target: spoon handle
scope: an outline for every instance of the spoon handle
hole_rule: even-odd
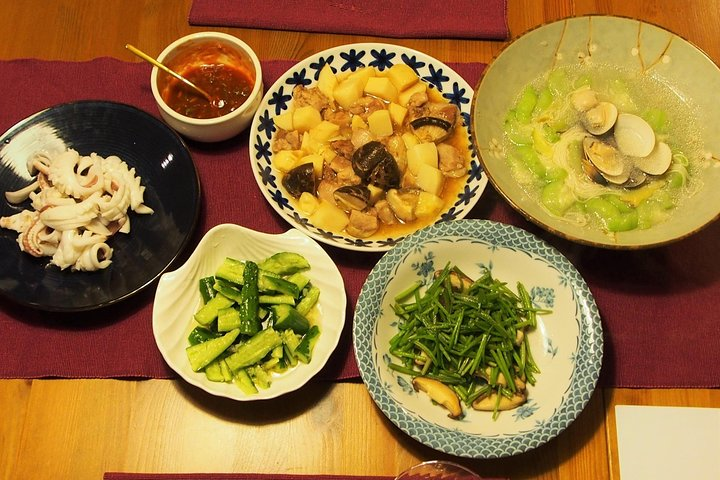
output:
[[[134,54],[181,81],[198,92],[209,101],[212,103],[213,100],[209,93],[196,85],[186,78],[169,68],[163,64],[132,45],[126,43],[125,47]]]

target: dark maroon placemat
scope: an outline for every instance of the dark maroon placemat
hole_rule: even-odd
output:
[[[720,387],[720,363],[716,359],[720,346],[720,336],[716,335],[720,302],[720,221],[689,238],[666,247],[637,251],[613,251],[582,246],[562,240],[530,224],[488,187],[469,218],[487,218],[521,227],[551,243],[571,260],[589,284],[602,316],[605,335],[604,363],[600,381],[601,386],[636,387]],[[0,378],[78,377],[87,378],[100,377],[175,378],[155,347],[150,320],[155,285],[138,295],[110,308],[77,314],[54,314],[29,310],[6,300],[0,300],[0,327],[4,341],[0,353]],[[24,60],[0,62],[0,84],[10,87],[0,99],[0,132],[29,115],[54,104],[80,99],[104,99],[127,103],[158,115],[149,88],[149,65],[104,58],[79,63]],[[203,204],[200,223],[186,255],[209,228],[220,223],[236,223],[262,232],[279,233],[291,228],[267,203],[257,187],[250,169],[247,133],[232,140],[214,145],[188,143],[200,175],[203,192]],[[358,372],[352,349],[351,329],[353,308],[365,278],[380,256],[324,246],[338,265],[344,279],[348,298],[348,319],[339,347],[318,378],[329,380],[358,379]],[[265,85],[269,85],[293,63],[288,61],[267,61],[263,63]],[[477,81],[484,65],[477,63],[449,64],[473,86]],[[226,202],[227,191],[242,196],[243,202]]]
[[[395,476],[339,475],[307,475],[273,474],[213,473],[172,473],[168,474],[146,473],[106,472],[103,477],[103,480],[393,480]],[[424,475],[417,475],[419,476],[407,477],[407,480],[422,480],[428,477]],[[482,477],[486,480],[503,480],[501,479],[492,479],[488,477]],[[457,477],[457,480],[462,480],[462,477]]]
[[[106,472],[103,477],[103,480],[393,480],[394,476],[363,476],[341,475],[301,475],[279,474],[252,474],[230,473],[167,473],[169,474],[146,473]]]
[[[280,2],[269,0],[193,0],[188,17],[190,25],[225,27],[236,27],[362,35],[403,38],[434,38],[507,39],[509,35],[506,0],[448,0],[441,2],[430,0],[337,0],[330,2],[310,0],[287,0]]]

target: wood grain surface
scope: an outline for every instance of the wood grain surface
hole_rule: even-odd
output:
[[[45,380],[0,380],[0,479],[100,479],[105,471],[152,472],[228,472],[393,475],[418,461],[445,456],[414,441],[389,422],[375,406],[362,383],[313,383],[293,394],[266,402],[235,402],[207,395],[179,381],[152,380],[49,379]],[[32,58],[77,61],[107,56],[129,61],[140,61],[123,48],[127,42],[155,55],[179,36],[208,28],[188,26],[189,0],[16,0],[0,2],[0,59]],[[525,479],[570,480],[619,478],[614,410],[615,404],[720,406],[720,390],[605,389],[596,391],[583,413],[565,432],[538,449],[516,457],[481,461],[458,460],[484,475]],[[509,0],[508,22],[513,37],[546,22],[573,15],[603,13],[639,18],[675,31],[702,49],[717,63],[720,59],[720,11],[716,2],[672,0]],[[213,29],[236,34],[257,50],[260,59],[301,59],[328,47],[360,41],[389,41],[422,51],[447,62],[489,62],[506,43],[502,42],[459,40],[387,39],[372,37],[233,29]]]

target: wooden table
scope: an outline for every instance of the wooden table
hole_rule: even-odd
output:
[[[290,396],[262,403],[239,403],[205,395],[180,381],[68,380],[0,380],[0,474],[3,479],[100,479],[104,471],[157,472],[242,472],[392,475],[417,461],[444,456],[408,438],[378,411],[362,383],[315,383]],[[32,58],[80,61],[106,55],[135,62],[123,46],[129,42],[155,55],[177,37],[205,28],[189,27],[187,17],[191,0],[26,0],[0,2],[0,59]],[[617,404],[720,406],[720,390],[605,389],[596,391],[584,412],[565,432],[541,448],[514,458],[473,462],[461,460],[483,474],[516,478],[564,479],[619,478],[614,409]],[[680,33],[720,63],[720,11],[713,2],[697,0],[574,0],[509,0],[509,25],[513,37],[542,23],[573,15],[604,13],[641,18]],[[216,29],[236,34],[255,48],[261,59],[300,59],[325,48],[352,42],[384,39],[353,36],[231,29]],[[447,62],[488,61],[504,46],[502,42],[443,40],[395,40],[391,42],[418,49]]]

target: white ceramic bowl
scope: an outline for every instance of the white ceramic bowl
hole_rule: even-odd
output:
[[[316,53],[294,65],[269,87],[250,128],[250,160],[255,179],[263,195],[276,212],[292,225],[318,240],[332,246],[355,251],[374,252],[389,250],[406,235],[414,231],[395,231],[392,236],[374,235],[366,239],[353,237],[343,232],[327,231],[313,224],[308,216],[297,208],[297,204],[287,192],[280,181],[282,175],[274,165],[271,145],[278,131],[274,123],[275,117],[291,108],[293,104],[292,92],[295,85],[316,86],[320,70],[327,64],[336,72],[355,71],[360,68],[371,66],[382,71],[396,64],[405,64],[413,68],[423,82],[440,92],[444,98],[457,106],[461,113],[463,130],[467,130],[467,146],[470,156],[468,175],[454,198],[447,202],[433,223],[463,218],[469,214],[478,201],[487,184],[487,178],[480,166],[473,148],[469,127],[469,119],[473,90],[461,76],[447,65],[436,59],[421,52],[397,45],[377,43],[359,43],[335,47]]]
[[[428,446],[453,455],[475,458],[494,458],[515,455],[542,445],[563,431],[582,411],[595,388],[602,362],[603,338],[600,315],[587,284],[567,258],[547,243],[519,228],[485,220],[459,220],[436,224],[411,234],[383,256],[371,272],[359,295],[353,325],[353,341],[360,373],[374,401],[387,417],[404,432]],[[391,369],[388,362],[400,363],[390,352],[390,340],[398,331],[398,319],[392,308],[395,297],[415,281],[422,281],[426,288],[431,283],[434,272],[449,263],[456,265],[471,278],[478,278],[487,268],[495,279],[504,282],[515,292],[517,282],[522,282],[536,307],[552,310],[549,314],[538,315],[538,327],[528,333],[532,355],[539,367],[535,385],[528,387],[528,401],[514,410],[501,412],[497,420],[492,420],[492,412],[483,412],[464,407],[466,414],[461,420],[449,419],[447,410],[431,401],[427,395],[412,388],[410,376]]]
[[[237,109],[221,117],[206,119],[197,119],[180,114],[168,106],[161,96],[158,84],[160,71],[157,67],[153,67],[151,75],[151,89],[158,106],[159,112],[166,123],[182,135],[190,139],[203,142],[215,142],[225,140],[236,136],[248,127],[251,122],[263,96],[262,71],[260,61],[251,47],[241,40],[231,35],[219,32],[197,32],[183,37],[173,42],[161,52],[157,60],[169,66],[175,57],[190,48],[204,42],[218,42],[229,47],[236,52],[240,62],[250,71],[254,72],[255,78],[253,89],[246,101]]]
[[[578,243],[613,249],[637,249],[662,245],[682,239],[697,232],[720,216],[720,203],[717,199],[717,192],[720,187],[720,105],[720,70],[706,54],[684,39],[663,28],[635,19],[610,16],[595,15],[565,19],[547,24],[529,31],[513,41],[497,56],[485,71],[476,89],[472,111],[473,132],[479,157],[491,183],[513,207],[527,218],[550,232]],[[697,191],[675,208],[668,220],[645,229],[638,228],[613,235],[577,222],[571,222],[552,214],[533,196],[528,194],[511,171],[503,143],[504,119],[525,86],[553,68],[573,66],[582,69],[594,65],[609,65],[640,78],[644,76],[669,88],[696,118],[700,132],[702,154],[691,159],[700,167],[696,177]],[[673,129],[681,130],[688,119],[682,118]]]
[[[221,224],[208,231],[184,265],[174,271],[163,274],[159,280],[153,307],[153,330],[157,345],[166,362],[186,381],[212,394],[242,401],[273,398],[300,388],[322,369],[337,346],[345,322],[346,310],[346,296],[343,280],[335,264],[317,242],[295,229],[277,235],[258,232],[234,224]],[[312,267],[306,273],[321,292],[319,300],[320,318],[319,327],[321,332],[309,364],[301,364],[285,373],[275,376],[271,386],[253,395],[246,395],[234,384],[209,381],[203,372],[195,372],[191,369],[185,350],[188,345],[187,336],[196,325],[192,318],[201,303],[198,285],[200,279],[214,273],[225,258],[229,256],[237,259],[259,261],[280,251],[291,251],[303,255]]]

